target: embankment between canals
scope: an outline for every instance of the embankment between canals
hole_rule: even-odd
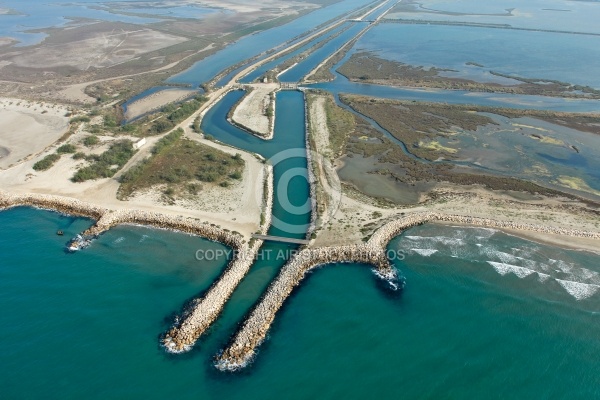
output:
[[[497,220],[431,212],[411,214],[391,221],[379,228],[365,244],[349,246],[327,247],[312,249],[304,249],[287,263],[259,301],[225,349],[217,356],[215,366],[221,370],[236,370],[247,366],[256,354],[257,349],[264,340],[278,311],[292,292],[301,282],[309,271],[321,265],[342,262],[365,263],[375,266],[377,274],[386,279],[396,279],[396,273],[386,257],[386,248],[391,240],[409,228],[431,222],[450,222],[490,228],[519,230],[595,239],[600,240],[600,232],[592,232]]]

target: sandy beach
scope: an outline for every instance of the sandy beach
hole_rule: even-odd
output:
[[[114,210],[133,209],[160,213],[168,215],[190,217],[208,221],[230,230],[239,232],[248,237],[259,228],[263,187],[262,183],[265,165],[251,154],[201,138],[201,136],[191,131],[187,122],[186,136],[205,145],[211,146],[230,154],[241,153],[246,164],[241,181],[228,188],[207,186],[196,200],[192,201],[183,200],[171,205],[160,200],[160,186],[126,201],[117,200],[117,193],[119,186],[118,178],[123,172],[150,156],[151,150],[161,136],[147,138],[147,144],[141,148],[115,177],[77,183],[70,180],[79,166],[84,165],[84,161],[73,159],[70,154],[66,154],[47,171],[34,171],[31,166],[44,156],[55,152],[57,146],[51,146],[40,155],[4,171],[0,171],[0,187],[8,192],[18,194],[36,193],[69,197]],[[125,136],[112,137],[100,136],[100,144],[89,152],[98,154],[107,149],[112,141],[129,138]],[[71,136],[68,142],[81,147],[80,141],[88,134],[83,129]]]
[[[0,98],[0,169],[4,169],[21,161],[26,158],[43,150],[61,137],[67,131],[69,118],[64,115],[69,111],[66,106],[8,98]]]

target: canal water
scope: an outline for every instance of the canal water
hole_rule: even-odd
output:
[[[322,23],[346,13],[369,4],[371,0],[346,0],[314,11],[287,24],[256,34],[245,37],[221,51],[198,62],[191,68],[168,79],[168,82],[190,84],[196,87],[205,82],[209,81],[220,72],[244,60],[283,44],[288,41]]]

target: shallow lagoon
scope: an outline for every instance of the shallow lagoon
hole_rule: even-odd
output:
[[[458,160],[467,161],[471,167],[489,169],[505,175],[527,179],[548,186],[561,188],[569,187],[569,180],[573,189],[578,189],[576,183],[569,177],[582,181],[579,190],[587,195],[600,196],[600,160],[596,153],[600,145],[600,136],[579,131],[529,117],[511,119],[487,113],[498,125],[489,125],[479,128],[475,133],[459,130],[447,138],[439,141],[442,145],[457,150],[456,156]]]
[[[47,34],[27,32],[31,30],[63,26],[70,22],[70,18],[83,18],[134,23],[141,24],[156,22],[160,19],[125,15],[113,13],[90,7],[110,3],[110,1],[80,0],[75,3],[54,3],[43,0],[22,1],[18,0],[7,0],[2,2],[1,6],[11,10],[16,13],[0,15],[0,36],[12,37],[20,41],[19,46],[25,46],[37,44],[45,38]]]
[[[354,46],[355,51],[370,51],[383,58],[417,66],[444,68],[456,70],[458,72],[444,72],[444,76],[470,79],[483,82],[496,81],[503,84],[510,84],[510,80],[493,77],[488,71],[493,71],[526,78],[557,80],[574,84],[586,85],[600,89],[600,36],[575,35],[544,32],[534,32],[461,26],[405,25],[389,23],[379,25],[368,31]],[[481,64],[484,68],[466,64],[470,62]],[[513,80],[512,84],[520,83]]]
[[[441,21],[496,24],[505,25],[518,28],[554,30],[600,34],[600,27],[597,23],[598,1],[543,0],[530,0],[526,2],[515,0],[487,0],[483,2],[476,0],[428,0],[415,4],[411,11],[405,10],[387,14],[385,18],[398,19],[409,19],[429,21]]]

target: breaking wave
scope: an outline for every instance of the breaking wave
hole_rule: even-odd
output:
[[[428,257],[438,252],[438,250],[436,249],[425,249],[411,248],[410,251],[425,257]]]
[[[579,260],[557,249],[526,241],[512,246],[508,245],[512,240],[507,243],[504,237],[492,238],[498,231],[493,229],[469,228],[456,227],[451,232],[448,227],[448,232],[441,230],[445,234],[440,235],[439,227],[435,235],[407,235],[403,237],[405,248],[409,249],[409,253],[427,257],[437,253],[442,256],[462,259],[466,261],[479,263],[484,262],[488,264],[501,276],[514,275],[521,279],[529,277],[537,277],[537,282],[544,284],[550,281],[555,281],[571,296],[578,301],[594,296],[600,288],[600,273],[582,266],[591,264],[581,264]]]

